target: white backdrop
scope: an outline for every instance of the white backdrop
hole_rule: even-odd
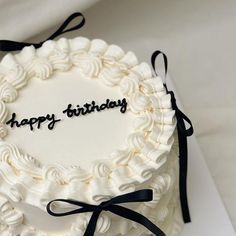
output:
[[[36,37],[42,39],[52,31],[54,26],[60,23],[70,14],[75,11],[83,11],[87,20],[86,28],[69,36],[83,35],[90,38],[102,38],[111,43],[116,43],[125,49],[135,51],[140,59],[149,61],[151,53],[156,49],[160,49],[166,52],[168,56],[170,67],[169,71],[184,107],[194,124],[196,136],[215,182],[235,227],[236,225],[236,205],[235,201],[236,195],[235,183],[236,175],[236,147],[235,143],[236,139],[236,72],[235,47],[236,37],[236,0],[177,0],[122,0],[118,1],[112,0],[101,0],[96,7],[88,8],[99,1],[95,0],[72,0],[68,1],[58,0],[46,0],[42,1],[36,0],[0,0],[0,38],[7,39],[23,40]],[[125,36],[132,31],[133,41]]]

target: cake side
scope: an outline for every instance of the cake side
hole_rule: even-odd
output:
[[[35,206],[44,211],[47,203],[51,200],[59,197],[72,198],[91,203],[98,203],[120,194],[144,188],[152,188],[154,192],[154,200],[149,203],[136,204],[133,208],[151,219],[170,236],[175,235],[182,223],[179,219],[178,174],[178,150],[175,144],[177,138],[174,134],[176,123],[174,112],[171,107],[170,96],[166,92],[160,77],[153,77],[150,67],[145,63],[138,64],[137,59],[133,53],[129,52],[125,54],[118,46],[112,45],[108,46],[103,40],[90,40],[81,37],[70,40],[47,41],[40,49],[36,50],[32,47],[25,48],[18,54],[14,56],[10,54],[3,59],[0,65],[0,97],[1,101],[0,106],[1,136],[2,140],[0,144],[0,174],[3,180],[0,186],[0,192],[6,196],[2,201],[2,208],[9,199],[13,202],[24,203]],[[12,102],[17,98],[18,90],[24,87],[30,79],[38,78],[43,79],[50,78],[55,71],[68,71],[73,67],[77,67],[89,78],[96,78],[100,80],[107,86],[120,87],[121,94],[127,98],[128,104],[128,110],[136,116],[132,133],[128,136],[125,148],[116,150],[105,160],[97,160],[92,164],[93,168],[87,170],[77,166],[52,165],[48,166],[26,154],[17,147],[4,141],[4,137],[7,133],[5,122],[8,114],[7,103]],[[116,216],[103,213],[97,227],[97,235],[148,235],[146,229],[124,219],[117,219]],[[38,229],[32,229],[33,225],[24,227],[24,213],[12,207],[7,207],[17,215],[13,224],[3,223],[3,232],[17,232],[21,235],[27,235],[27,230],[39,235],[45,234]],[[70,228],[66,230],[61,235],[83,235],[90,214],[76,216]],[[45,235],[60,235],[59,232],[51,232]],[[1,216],[4,218],[4,208]]]

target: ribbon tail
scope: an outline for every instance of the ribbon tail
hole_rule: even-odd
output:
[[[84,236],[93,236],[95,232],[98,219],[101,212],[102,211],[97,211],[93,212],[93,213],[89,221],[88,225],[84,234]]]
[[[142,225],[155,235],[158,236],[165,236],[165,233],[153,223],[148,219],[144,216],[139,213],[125,207],[117,205],[111,205],[108,210],[113,213],[120,216],[128,219],[138,223]]]
[[[188,202],[187,195],[187,180],[188,158],[187,136],[189,136],[193,134],[193,128],[192,124],[190,120],[177,106],[175,96],[173,91],[167,91],[170,95],[171,93],[171,98],[172,106],[176,113],[177,125],[178,136],[179,148],[179,189],[181,208],[184,223],[188,223],[192,221],[191,220]],[[190,126],[188,129],[186,129],[185,120]]]
[[[188,160],[187,155],[188,151],[187,146],[187,136],[181,133],[180,127],[185,127],[184,121],[181,119],[179,119],[178,122],[180,126],[177,126],[178,131],[179,151],[179,185],[180,199],[182,214],[184,222],[184,223],[188,223],[191,222],[188,200],[187,195],[187,176]]]

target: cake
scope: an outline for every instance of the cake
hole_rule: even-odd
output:
[[[145,62],[139,63],[133,52],[125,52],[117,45],[108,45],[105,41],[98,39],[90,40],[81,36],[73,39],[48,40],[38,49],[32,46],[25,47],[18,53],[5,55],[0,64],[0,177],[0,235],[40,236],[63,235],[83,236],[92,213],[86,213],[57,218],[48,214],[46,208],[49,202],[56,198],[72,199],[96,205],[113,197],[141,189],[151,189],[153,193],[153,201],[124,204],[129,208],[143,215],[154,223],[168,236],[178,236],[183,226],[180,203],[179,188],[179,167],[177,125],[176,117],[171,102],[171,96],[166,90],[160,77],[153,75],[151,67]],[[96,228],[95,236],[114,236],[118,235],[135,236],[153,235],[148,229],[137,223],[118,216],[104,210],[99,217]],[[72,206],[60,204],[56,206],[67,212]]]

